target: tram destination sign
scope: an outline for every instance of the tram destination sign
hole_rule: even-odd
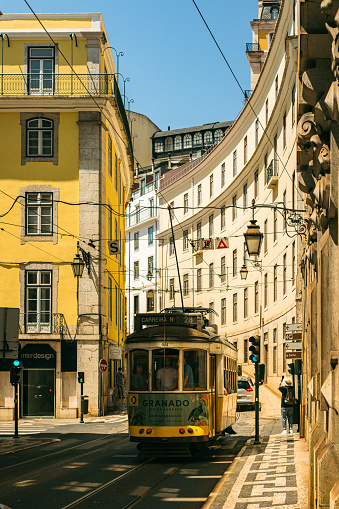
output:
[[[177,326],[189,326],[193,327],[202,324],[202,315],[194,315],[182,313],[140,313],[135,316],[135,330],[140,330],[144,326],[168,325]]]

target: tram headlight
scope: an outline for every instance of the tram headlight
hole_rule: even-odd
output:
[[[193,433],[193,429],[192,428],[188,428],[188,433],[192,434]]]
[[[140,429],[139,430],[139,434],[143,434],[145,430],[142,428]]]
[[[180,434],[184,434],[185,433],[185,429],[184,428],[180,428],[179,431]]]
[[[146,434],[151,434],[152,432],[152,428],[151,430],[150,428],[146,430]]]

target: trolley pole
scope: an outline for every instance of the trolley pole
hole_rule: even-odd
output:
[[[255,437],[254,444],[260,444],[259,435],[259,364],[255,362]]]

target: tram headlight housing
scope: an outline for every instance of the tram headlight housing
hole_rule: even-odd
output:
[[[192,428],[188,428],[188,433],[193,434],[193,429]]]

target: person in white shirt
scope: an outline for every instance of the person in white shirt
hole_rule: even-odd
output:
[[[169,391],[177,389],[178,377],[178,373],[176,369],[171,366],[171,360],[170,356],[165,358],[165,363],[164,367],[159,369],[156,374],[156,386],[158,390]]]

